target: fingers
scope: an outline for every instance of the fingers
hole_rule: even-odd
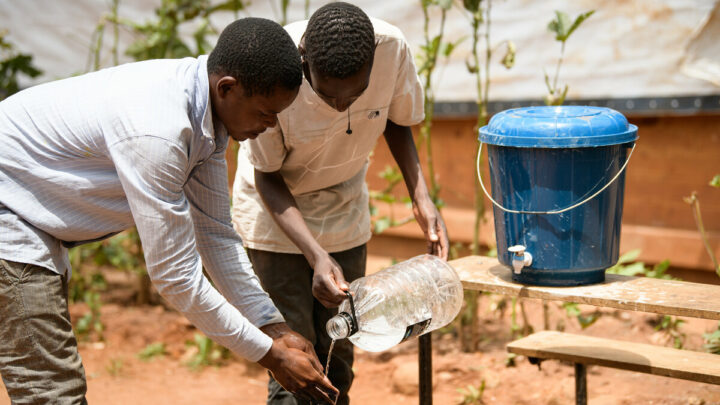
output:
[[[327,377],[323,377],[323,379],[319,381],[315,387],[317,394],[315,398],[329,404],[334,404],[336,399],[339,394],[339,390],[333,386]]]
[[[310,361],[313,368],[320,374],[324,376],[325,372],[323,365],[322,365],[317,356],[312,346],[309,347],[310,350],[306,352],[310,357]]]
[[[340,290],[343,297],[345,296],[344,292],[345,292],[349,289],[349,285],[345,279],[341,268],[336,266],[333,270],[333,275],[335,279],[335,283]]]
[[[340,305],[346,297],[346,295],[342,287],[349,288],[340,270],[333,270],[332,274],[316,274],[313,279],[313,294],[326,308],[334,308]],[[338,278],[340,278],[341,282],[338,282]]]
[[[443,260],[447,260],[449,255],[449,242],[444,223],[440,217],[434,217],[428,224],[428,239],[427,241],[428,253],[437,256]]]
[[[291,392],[296,396],[309,401],[312,400],[332,405],[339,394],[339,390],[335,388],[326,376],[322,372],[318,372],[311,378],[303,383],[297,382],[297,388]],[[298,387],[303,386],[303,389]]]
[[[313,284],[313,294],[326,308],[334,308],[340,305],[345,298],[344,292],[336,285],[335,280],[328,276],[323,276],[318,282]]]

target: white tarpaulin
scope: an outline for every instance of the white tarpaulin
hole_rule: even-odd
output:
[[[720,86],[720,2],[718,2],[703,28],[698,33],[690,42],[687,54],[682,67],[683,72],[691,76],[706,80],[712,82],[715,86]]]
[[[597,10],[568,40],[559,83],[569,85],[569,98],[657,97],[720,94],[720,89],[707,74],[698,74],[703,69],[717,73],[718,17],[709,34],[701,34],[717,2],[710,0],[496,0],[492,2],[491,42],[496,46],[505,40],[512,40],[517,46],[516,65],[509,71],[499,64],[504,49],[498,48],[491,67],[492,82],[490,96],[491,100],[539,99],[546,93],[542,70],[553,72],[561,48],[547,28],[555,10],[565,11],[572,17],[589,10]],[[109,11],[109,0],[0,0],[0,29],[10,30],[9,38],[21,51],[35,55],[35,64],[46,72],[39,80],[45,81],[83,72],[87,69],[91,35],[100,17]],[[470,51],[470,26],[466,17],[456,6],[448,15],[445,38],[452,40],[467,37],[447,62],[438,69],[436,94],[439,101],[469,101],[475,99],[474,79],[468,72],[465,63]],[[354,2],[369,14],[386,20],[402,28],[416,53],[422,42],[422,11],[419,0],[363,0]],[[120,0],[120,16],[135,21],[145,21],[154,18],[152,10],[160,4],[159,0]],[[241,16],[251,15],[279,20],[279,0],[255,0]],[[291,0],[288,20],[292,21],[304,18],[304,0]],[[107,29],[103,61],[107,67],[110,60],[111,31]],[[221,28],[234,18],[231,12],[213,19],[214,26]],[[122,31],[120,50],[133,41],[128,31]],[[314,0],[309,3],[311,11],[328,2]],[[185,30],[189,34],[195,28],[189,23]]]

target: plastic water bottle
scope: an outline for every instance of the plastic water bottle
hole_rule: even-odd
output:
[[[349,289],[352,296],[341,304],[338,314],[327,322],[326,327],[329,336],[335,340],[347,338],[356,346],[366,351],[375,352],[383,351],[411,338],[445,326],[455,318],[461,307],[463,299],[463,289],[459,278],[453,268],[444,261],[432,255],[422,255],[394,265],[375,274],[358,279],[351,283]]]

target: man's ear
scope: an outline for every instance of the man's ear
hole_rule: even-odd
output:
[[[231,76],[223,76],[217,81],[215,85],[216,89],[216,93],[219,97],[224,98],[232,91],[242,90],[238,84],[238,80]]]
[[[304,46],[304,34],[303,34],[298,45],[298,50],[302,58],[304,59],[306,52],[306,50]]]

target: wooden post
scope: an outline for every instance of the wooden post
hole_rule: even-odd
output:
[[[574,363],[575,371],[575,383],[576,401],[576,405],[587,405],[587,369],[586,365],[579,363]]]
[[[432,405],[432,344],[431,333],[427,333],[420,336],[418,344],[419,354],[419,405]]]

